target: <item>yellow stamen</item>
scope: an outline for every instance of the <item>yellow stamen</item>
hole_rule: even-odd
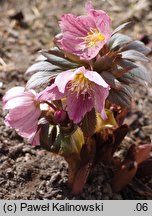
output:
[[[85,96],[86,93],[90,94],[90,89],[91,91],[92,87],[93,82],[92,82],[88,79],[85,77],[83,73],[78,73],[80,74],[76,74],[74,79],[70,82],[69,89],[70,87],[71,92],[77,92],[77,94],[83,94]]]
[[[102,41],[106,40],[105,39],[105,38],[102,34],[98,29],[90,29],[90,32],[87,33],[87,36],[83,37],[84,43],[87,47],[92,47],[96,46],[96,43]]]

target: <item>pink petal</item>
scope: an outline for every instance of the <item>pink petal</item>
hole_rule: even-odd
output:
[[[94,88],[92,92],[94,100],[94,104],[95,104],[96,111],[100,113],[102,118],[105,119],[107,118],[104,108],[105,104],[105,101],[109,93],[109,89],[108,88],[104,88],[98,85],[94,86]]]
[[[62,93],[66,92],[65,91],[65,88],[68,82],[73,79],[75,75],[77,72],[77,70],[73,71],[75,70],[70,70],[63,72],[58,75],[55,80],[55,83],[58,88],[58,90]]]
[[[45,101],[46,100],[59,100],[63,98],[64,96],[64,94],[60,92],[57,86],[55,85],[57,84],[52,84],[52,85],[48,87],[37,95],[37,100]]]
[[[93,107],[93,101],[92,97],[91,97],[88,95],[83,95],[69,94],[67,98],[67,111],[70,119],[73,120],[74,123],[79,123],[83,118],[87,112],[91,111],[91,110]]]
[[[109,86],[104,80],[97,72],[93,71],[89,71],[85,70],[84,75],[84,76],[90,80],[91,81],[99,85],[100,86],[104,87],[105,88],[109,88]]]
[[[41,130],[40,128],[38,131],[37,130],[35,134],[34,132],[28,140],[29,142],[30,143],[34,146],[40,145],[40,134]]]
[[[29,113],[23,117],[19,119],[17,117],[17,120],[15,115],[17,110],[16,109],[14,114],[14,110],[15,109],[11,110],[9,114],[6,116],[5,121],[6,125],[16,129],[21,136],[25,137],[25,133],[26,134],[26,138],[27,137],[36,130],[37,126],[38,119],[41,113],[42,112],[38,109],[36,109]]]
[[[71,14],[66,14],[62,16],[60,23],[60,27],[62,31],[63,32],[67,32],[67,31],[75,34],[79,36],[83,36],[86,33],[82,27],[79,22],[82,20],[76,20],[79,18]]]
[[[24,92],[25,88],[24,87],[16,86],[18,87],[14,87],[8,90],[4,96],[2,100],[3,100],[3,105],[9,100],[19,95]]]
[[[26,115],[30,113],[35,109],[35,105],[33,103],[31,106],[27,106],[14,108],[14,109],[9,112],[9,115],[10,119],[16,118],[14,119],[17,120],[23,118],[24,116],[28,116]]]
[[[59,47],[65,51],[73,54],[79,56],[81,60],[82,59],[89,60],[95,57],[96,57],[100,50],[103,46],[109,39],[111,34],[110,33],[111,18],[103,11],[101,10],[94,10],[94,9],[90,0],[86,5],[86,9],[88,14],[83,16],[75,16],[71,14],[65,14],[62,18],[60,22],[60,25],[62,37],[55,38],[55,42]],[[99,31],[104,37],[106,39],[96,42],[93,47],[86,46],[84,39],[88,34],[88,33],[92,30],[90,29]]]
[[[105,39],[105,40],[98,43],[96,44],[100,47],[101,47],[110,39],[111,33],[111,20],[110,18],[104,11],[100,10],[95,10],[93,9],[89,11],[89,13],[94,20],[96,24],[97,30],[98,28],[100,32],[104,35]]]
[[[92,1],[88,1],[85,6],[86,11],[89,13],[90,11],[91,9],[92,11],[93,7]]]
[[[3,108],[6,109],[12,109],[16,107],[23,106],[23,107],[26,106],[24,107],[29,106],[30,106],[35,102],[33,102],[34,100],[30,97],[22,95],[22,96],[14,98],[11,99],[7,101]]]
[[[29,116],[29,119],[25,118],[23,119],[25,119],[23,125],[19,128],[21,132],[22,131],[26,133],[31,134],[36,127],[37,129],[38,119],[40,117],[41,111],[38,109],[36,109],[36,110],[30,113],[31,114],[27,116]]]

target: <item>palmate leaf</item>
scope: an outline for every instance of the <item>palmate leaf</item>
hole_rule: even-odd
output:
[[[147,82],[147,83],[151,84],[151,77],[149,73],[144,66],[140,65],[140,66],[133,69],[128,73],[133,77],[135,77],[142,80]]]
[[[126,74],[124,74],[121,78],[120,76],[119,81],[128,85],[132,84],[136,84],[140,82],[134,77],[133,77],[128,73]]]
[[[131,22],[127,22],[125,23],[124,23],[117,27],[112,33],[112,35],[116,34],[118,32],[129,25]]]
[[[144,86],[146,85],[147,87],[147,83],[150,84],[151,84],[151,78],[149,73],[144,66],[140,65],[137,66],[139,67],[134,68],[131,70],[126,74],[124,74],[120,79],[119,77],[119,81],[127,84],[140,84]]]
[[[43,50],[39,52],[48,59],[46,60],[48,61],[54,65],[58,66],[64,69],[69,69],[78,67],[78,64],[72,63],[72,62],[68,60],[63,56],[62,57],[58,55],[59,56],[54,55],[56,54],[56,52],[52,52],[52,50]]]
[[[124,51],[120,54],[122,54],[122,58],[127,59],[134,61],[139,61],[148,62],[149,61],[147,57],[142,53],[135,50],[126,50],[128,51]]]
[[[57,57],[66,58],[64,54],[61,50],[56,47],[54,47],[48,50],[43,50],[39,52],[43,52],[44,51],[49,53],[50,54],[57,56]]]
[[[112,72],[114,76],[118,79],[124,75],[124,74],[128,73],[129,70],[130,72],[130,68],[121,68],[120,66],[120,68],[113,71]]]
[[[133,92],[131,87],[126,85],[126,87],[122,90],[121,91],[119,90],[111,89],[108,97],[108,100],[115,104],[122,106],[128,107],[129,109],[131,101],[132,93]]]
[[[122,68],[131,69],[138,67],[139,66],[134,63],[134,62],[124,59],[120,59],[119,63],[118,61],[118,66],[119,64]]]
[[[67,69],[77,68],[79,64],[73,63],[67,59],[61,51],[57,48],[53,48],[49,50],[44,50],[40,51],[41,55],[37,62],[27,69],[26,74],[31,74],[35,73],[29,80],[27,84],[27,88],[33,88],[44,84],[47,83],[59,73],[62,71],[69,70]]]
[[[49,72],[53,71],[57,71],[60,70],[60,67],[57,66],[50,63],[51,62],[45,61],[40,61],[35,63],[27,69],[26,74],[31,74],[36,72],[45,71],[51,71]]]
[[[51,79],[55,78],[59,72],[42,71],[41,71],[39,72],[38,72],[32,75],[30,79],[28,81],[26,85],[26,88],[29,89],[34,88],[38,86],[42,86],[41,85],[49,83]]]
[[[101,75],[104,80],[109,84],[111,88],[117,89],[121,90],[122,89],[122,85],[121,82],[116,79],[115,76],[108,72],[102,72]]]
[[[47,58],[40,54],[35,60],[36,62],[45,61],[47,60]]]
[[[134,93],[134,92],[131,86],[127,85],[123,85],[123,87],[122,92],[126,94],[128,97],[132,98]]]
[[[128,44],[122,49],[123,51],[128,50],[135,50],[144,54],[148,54],[151,50],[150,48],[145,46],[144,43],[138,40],[135,40],[133,41]]]
[[[115,50],[113,49],[118,48],[124,45],[125,44],[126,44],[132,41],[132,38],[123,34],[117,33],[113,35],[110,39],[108,43],[108,46],[110,50]]]

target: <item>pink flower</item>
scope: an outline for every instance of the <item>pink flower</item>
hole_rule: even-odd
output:
[[[95,107],[96,111],[100,113],[103,119],[105,119],[106,115],[104,109],[105,99],[107,98],[109,91],[109,86],[97,72],[93,71],[89,71],[84,68],[85,67],[81,67],[75,70],[69,70],[61,73],[56,77],[55,82],[52,86],[48,87],[42,92],[40,93],[39,98],[42,100],[58,100],[64,97],[67,97],[67,112],[69,116],[70,119],[75,123],[79,123],[83,118],[86,113],[92,110],[93,107]]]
[[[71,14],[67,14],[63,15],[60,22],[60,26],[62,34],[59,37],[55,38],[56,44],[63,50],[73,54],[76,55],[80,56],[81,59],[84,59],[89,60],[95,57],[103,46],[110,38],[110,28],[111,20],[109,16],[103,11],[101,10],[97,10],[93,9],[92,3],[90,2],[86,4],[87,15],[79,16],[75,16]]]
[[[41,101],[37,100],[35,91],[31,90],[25,92],[25,88],[21,87],[14,87],[6,92],[5,96],[3,98],[3,108],[10,111],[9,112],[5,119],[5,124],[10,127],[16,129],[17,133],[21,136],[27,138],[34,145],[35,145],[39,144],[38,140],[39,140],[37,131],[38,129],[38,120],[41,114],[40,106],[40,102]]]

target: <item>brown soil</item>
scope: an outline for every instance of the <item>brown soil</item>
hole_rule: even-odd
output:
[[[2,106],[0,103],[0,199],[97,199],[152,199],[152,179],[140,179],[135,178],[121,193],[114,193],[111,188],[110,184],[111,176],[111,172],[110,167],[106,167],[101,164],[96,168],[90,177],[81,195],[77,196],[71,195],[69,190],[66,185],[67,183],[67,173],[68,169],[67,164],[62,157],[55,156],[45,151],[38,147],[33,147],[28,144],[12,130],[6,127],[3,122],[4,118],[4,114],[2,110]],[[25,72],[28,66],[32,64],[38,55],[38,51],[44,48],[48,48],[53,45],[51,41],[54,35],[59,32],[58,23],[60,16],[64,13],[71,12],[76,14],[80,14],[84,12],[83,8],[85,1],[75,0],[76,1],[65,0],[61,1],[57,0],[28,0],[24,1],[20,0],[0,0],[0,101],[7,90],[14,86],[21,85],[25,85],[27,79]],[[96,8],[101,8],[109,13],[113,18],[113,25],[114,27],[124,22],[132,20],[133,21],[130,28],[125,32],[137,39],[142,39],[148,46],[152,46],[152,28],[152,16],[151,12],[152,6],[149,0],[142,1],[130,0],[123,0],[99,1],[98,0],[93,2]],[[130,126],[130,131],[123,143],[123,146],[127,147],[133,143],[149,143],[152,136],[152,105],[152,88],[145,89],[138,87],[135,93],[133,110],[130,117],[126,119]],[[122,155],[122,147],[118,153]],[[152,63],[148,66],[150,71]]]

